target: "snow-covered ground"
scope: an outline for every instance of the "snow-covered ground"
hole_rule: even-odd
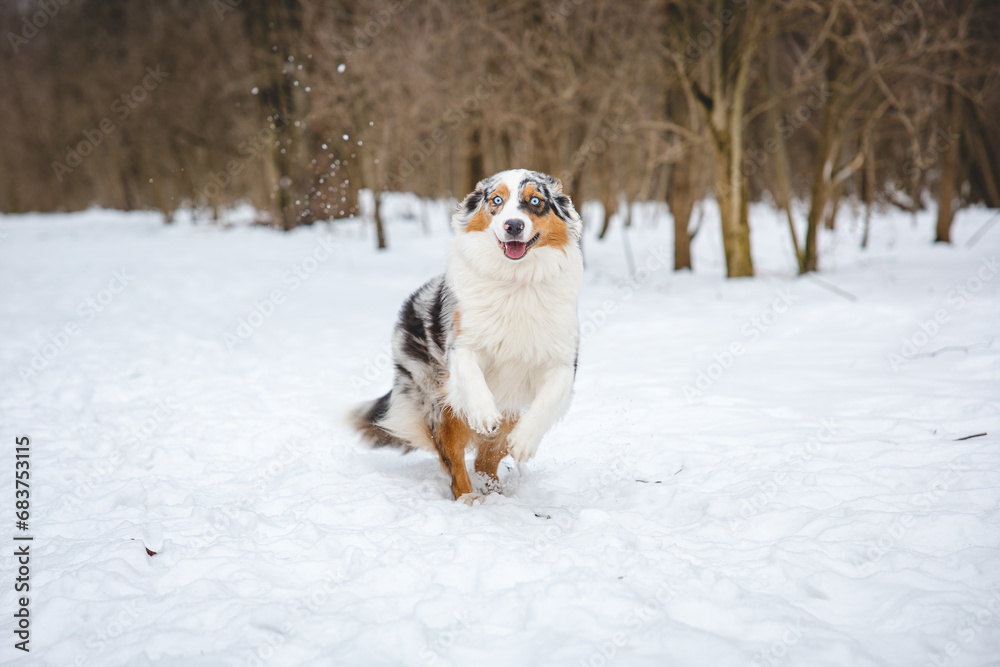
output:
[[[586,240],[587,270],[580,310],[584,336],[573,407],[523,469],[501,464],[504,492],[475,507],[452,502],[441,466],[428,455],[365,450],[341,420],[346,408],[390,386],[386,343],[403,297],[443,268],[449,239],[443,205],[428,206],[429,225],[399,213],[388,225],[390,252],[375,252],[370,231],[355,222],[280,233],[260,228],[160,223],[158,215],[105,212],[0,217],[0,436],[7,453],[0,493],[9,506],[0,575],[3,665],[269,665],[899,666],[1000,665],[1000,329],[1000,223],[967,246],[996,211],[966,210],[958,214],[952,247],[932,246],[932,215],[881,214],[874,219],[870,250],[857,250],[858,224],[845,205],[838,231],[823,236],[820,276],[796,278],[782,218],[763,206],[751,212],[757,279],[724,281],[718,226],[710,204],[695,244],[695,273],[673,274],[669,218],[646,208],[628,237],[638,270],[629,280],[622,236]],[[15,650],[15,536],[31,534],[30,654]],[[31,514],[28,532],[14,529],[14,446],[18,435],[30,435]]]

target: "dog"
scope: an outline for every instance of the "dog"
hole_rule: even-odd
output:
[[[451,481],[453,497],[470,504],[483,498],[474,492],[465,461],[466,447],[476,448],[475,469],[490,490],[499,490],[498,465],[507,454],[520,463],[534,457],[543,436],[568,409],[577,368],[579,340],[578,299],[583,280],[582,221],[558,179],[535,171],[514,169],[481,180],[452,216],[454,239],[445,273],[430,280],[405,300],[392,336],[394,378],[391,391],[353,411],[354,425],[371,445],[435,451]]]

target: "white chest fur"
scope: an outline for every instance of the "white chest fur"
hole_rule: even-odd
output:
[[[449,265],[448,280],[457,300],[459,330],[456,345],[473,351],[500,411],[520,410],[534,399],[538,387],[547,372],[556,367],[572,367],[576,355],[579,332],[577,305],[582,278],[582,262],[553,249],[540,249],[540,259],[559,263],[542,271],[518,273],[505,271],[502,279],[494,278],[460,258],[454,258]]]

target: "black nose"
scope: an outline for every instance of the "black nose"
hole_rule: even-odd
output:
[[[520,235],[523,231],[524,227],[524,223],[522,221],[512,220],[504,223],[503,227],[507,233],[511,236],[515,237]]]

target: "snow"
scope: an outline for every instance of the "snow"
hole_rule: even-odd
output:
[[[639,206],[627,239],[639,270],[630,280],[618,228],[604,242],[586,238],[587,268],[580,312],[585,334],[573,406],[526,466],[500,465],[504,491],[473,507],[451,501],[441,466],[428,455],[365,450],[341,419],[346,409],[391,385],[386,343],[404,296],[444,267],[449,234],[442,206],[428,203],[415,221],[412,198],[387,203],[389,252],[374,251],[371,228],[353,222],[280,232],[244,225],[222,228],[185,219],[165,227],[156,214],[105,212],[0,217],[0,338],[2,439],[13,450],[15,435],[31,436],[31,656],[15,651],[8,619],[2,664],[171,666],[246,665],[1000,665],[1000,345],[999,229],[968,243],[997,212],[970,208],[956,216],[954,246],[931,246],[933,215],[877,214],[869,250],[858,250],[858,217],[845,205],[837,230],[821,236],[821,275],[796,278],[783,217],[763,206],[751,211],[757,279],[724,281],[717,215],[709,202],[694,248],[695,273],[672,273],[669,217],[655,206]],[[13,614],[15,561],[9,548],[3,558],[3,614]],[[6,473],[0,495],[13,501],[13,474]]]

